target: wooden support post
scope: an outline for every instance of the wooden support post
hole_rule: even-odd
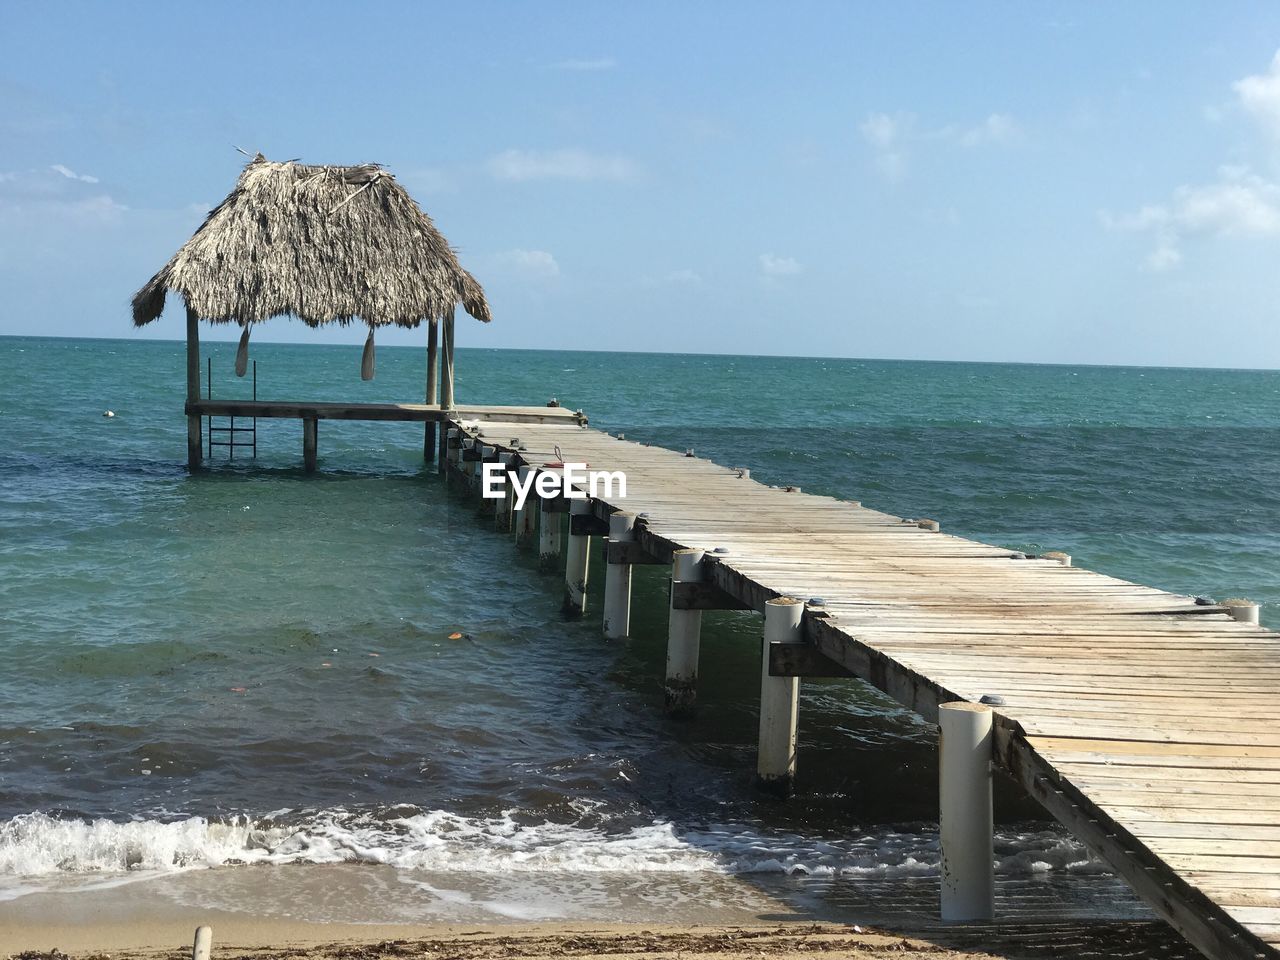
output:
[[[528,465],[521,465],[518,469],[517,474],[521,487],[529,491],[522,509],[514,511],[513,525],[516,537],[516,543],[519,548],[531,545],[536,535],[537,523],[537,500],[532,491],[526,485],[532,470]]]
[[[773,643],[803,643],[802,618],[805,606],[801,601],[785,596],[766,601],[763,637],[757,773],[758,784],[765,790],[783,797],[791,796],[794,786],[798,717],[799,677],[776,677],[769,675],[770,648]]]
[[[462,440],[460,428],[450,427],[444,432],[444,451],[440,461],[440,468],[445,477],[446,485],[450,482],[452,471],[457,469],[460,461]]]
[[[475,466],[475,493],[479,500],[478,512],[482,515],[496,514],[497,501],[484,496],[484,489],[485,463],[497,463],[497,455],[496,448],[489,445],[481,444],[477,441],[481,455]]]
[[[669,613],[669,627],[664,691],[667,712],[678,717],[691,716],[695,708],[700,646],[701,611],[677,608],[675,598],[677,583],[702,582],[704,550],[699,549],[679,549],[674,552],[672,566],[672,594]]]
[[[604,595],[603,632],[606,639],[622,639],[629,636],[632,574],[632,564],[612,561],[606,564]],[[620,511],[610,515],[608,544],[634,541],[635,514]]]
[[[314,417],[305,417],[303,421],[303,444],[304,472],[313,473],[317,467],[318,425],[318,420]]]
[[[437,455],[437,470],[439,474],[447,476],[448,436],[449,428],[444,428],[442,421],[442,426],[439,432],[439,447]]]
[[[429,320],[427,327],[428,332],[426,361],[427,365],[426,376],[425,403],[429,405],[437,404],[438,388],[437,358],[438,348],[437,344],[438,320]],[[424,461],[430,462],[436,454],[436,446],[437,422],[428,419],[424,426]]]
[[[555,498],[539,498],[539,553],[540,563],[546,568],[552,568],[557,562],[562,551],[562,531],[560,502]]]
[[[188,306],[186,317],[186,357],[187,403],[192,404],[200,400],[200,349],[198,315]],[[187,416],[188,426],[188,466],[190,471],[199,470],[202,465],[203,449],[202,418],[189,409]]]
[[[590,535],[574,533],[573,517],[592,514],[591,501],[586,498],[570,500],[570,530],[565,551],[566,557],[565,580],[566,589],[562,612],[570,616],[579,616],[584,614],[587,588],[590,541]]]
[[[940,748],[941,918],[945,921],[966,921],[989,920],[994,917],[994,875],[992,781],[993,742],[993,714],[989,706],[961,701],[939,705]]]
[[[212,943],[212,932],[211,927],[205,925],[196,928],[194,938],[192,952],[192,960],[210,960]]]
[[[494,501],[495,509],[495,528],[502,532],[509,532],[512,526],[512,514],[514,503],[514,486],[511,482],[509,474],[515,454],[508,452],[498,453],[498,461],[502,467],[502,486],[504,495],[502,500]]]
[[[463,476],[463,483],[464,493],[470,492],[473,486],[475,478],[475,458],[478,454],[475,439],[462,434],[459,454],[461,472]]]
[[[441,387],[440,404],[443,410],[450,410],[454,408],[454,318],[452,310],[444,318],[442,329],[442,340]]]

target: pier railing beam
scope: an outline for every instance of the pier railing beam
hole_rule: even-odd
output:
[[[632,564],[610,560],[606,565],[604,595],[603,632],[606,639],[622,639],[629,636],[632,575]],[[610,515],[608,544],[634,541],[635,514],[619,511]],[[606,545],[606,556],[609,552]]]
[[[315,473],[317,466],[318,428],[318,419],[314,417],[304,417],[303,422],[303,449],[304,471],[308,473]]]
[[[566,558],[565,577],[566,590],[563,608],[564,613],[571,616],[579,616],[585,611],[590,543],[591,537],[586,534],[574,532],[573,516],[591,515],[593,511],[590,499],[570,499],[570,528],[565,551]]]
[[[773,677],[770,672],[770,648],[773,643],[803,643],[802,617],[805,609],[802,601],[788,597],[780,597],[766,601],[763,636],[757,774],[757,783],[762,789],[786,798],[793,792],[796,767],[799,687],[799,677]]]
[[[186,354],[187,400],[188,404],[197,403],[200,398],[200,348],[198,315],[188,307],[186,317]],[[202,419],[199,415],[188,413],[188,466],[191,471],[199,470],[202,465],[203,448]]]
[[[667,654],[664,690],[666,710],[675,717],[686,717],[692,714],[696,706],[696,695],[699,664],[700,634],[702,614],[700,610],[678,608],[676,604],[677,584],[702,582],[703,576],[703,560],[705,553],[702,549],[680,549],[673,552],[672,573],[672,592],[670,604]]]
[[[992,782],[993,742],[993,713],[987,705],[960,701],[939,705],[940,756],[941,918],[945,921],[968,921],[989,920],[994,917],[993,789]]]
[[[537,501],[527,484],[531,469],[528,465],[522,465],[517,469],[517,474],[521,488],[529,491],[522,508],[518,510],[513,509],[513,525],[516,537],[516,543],[519,548],[531,545],[536,535],[537,521]]]

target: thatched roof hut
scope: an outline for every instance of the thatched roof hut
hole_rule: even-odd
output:
[[[267,161],[260,153],[245,166],[234,189],[208,216],[199,229],[132,299],[134,324],[140,327],[160,317],[169,290],[181,294],[187,309],[187,377],[188,461],[194,470],[201,464],[201,388],[199,319],[218,324],[236,323],[243,328],[235,366],[237,375],[245,375],[250,327],[273,317],[292,314],[310,326],[362,322],[370,327],[361,363],[362,379],[374,377],[374,329],[390,325],[410,328],[428,322],[425,402],[443,409],[454,408],[454,310],[460,303],[470,315],[486,323],[492,320],[484,291],[428,217],[390,173],[375,164],[343,167]],[[428,421],[423,452],[432,450],[435,424]],[[313,439],[315,420],[305,421]],[[438,326],[443,349],[437,349]]]
[[[208,322],[250,324],[289,314],[312,326],[361,320],[372,328],[393,324],[404,328],[449,317],[459,303],[474,317],[487,323],[492,317],[482,288],[460,264],[453,249],[393,175],[375,164],[343,167],[268,161],[260,154],[246,165],[233,191],[210,213],[200,228],[133,298],[133,322],[140,327],[160,317],[168,290],[182,294],[188,309]]]

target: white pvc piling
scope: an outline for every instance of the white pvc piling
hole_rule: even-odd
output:
[[[803,601],[788,597],[779,597],[766,602],[763,636],[757,775],[759,784],[771,792],[786,796],[792,792],[795,777],[798,715],[799,677],[771,677],[769,669],[771,643],[803,643],[801,624],[804,610]]]
[[[941,918],[945,921],[991,920],[994,916],[994,869],[992,796],[993,714],[989,706],[961,701],[939,705],[940,748]]]
[[[681,582],[700,582],[703,578],[702,562],[705,552],[700,549],[682,549],[674,551],[672,567],[672,598],[670,611],[665,683],[665,700],[667,711],[678,716],[691,714],[696,704],[696,689],[699,665],[700,631],[702,615],[700,610],[676,609],[674,605],[675,584]]]
[[[563,609],[566,614],[579,615],[584,613],[587,587],[590,535],[573,532],[574,517],[587,517],[593,512],[590,500],[584,498],[570,500],[570,529],[565,550],[566,558],[565,578],[566,590]]]
[[[210,926],[205,925],[196,928],[194,938],[192,952],[192,960],[210,960],[212,941],[212,931]]]
[[[608,639],[621,639],[629,636],[631,598],[632,564],[608,562],[606,566],[604,593],[603,634]],[[635,514],[619,511],[609,516],[609,536],[607,544],[634,542],[634,532]]]
[[[1222,601],[1222,606],[1226,607],[1230,616],[1237,621],[1256,625],[1260,623],[1260,605],[1250,600],[1238,598],[1233,598]]]
[[[1055,561],[1064,566],[1068,567],[1072,566],[1072,557],[1067,553],[1060,551],[1049,551],[1040,555],[1040,559]]]

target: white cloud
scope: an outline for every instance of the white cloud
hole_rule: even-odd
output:
[[[900,112],[892,114],[877,112],[868,115],[858,127],[861,135],[874,151],[875,166],[884,177],[891,182],[902,181],[908,172],[909,158],[912,148],[928,142],[946,142],[970,148],[991,144],[1002,145],[1014,143],[1022,138],[1021,130],[1009,114],[992,112],[979,123],[968,127],[955,124],[929,129],[920,129],[913,114]]]
[[[618,66],[617,61],[610,56],[590,59],[567,59],[551,64],[554,69],[582,72],[590,72],[610,70]]]
[[[496,258],[499,263],[526,278],[546,280],[560,276],[560,267],[551,252],[539,250],[514,249],[497,254]]]
[[[685,268],[673,271],[667,274],[665,278],[665,282],[676,284],[694,284],[701,283],[703,279],[695,270]]]
[[[85,174],[78,174],[62,164],[52,164],[50,169],[68,179],[75,180],[90,184],[95,184],[99,183],[99,178]]]
[[[1000,113],[992,113],[981,123],[958,133],[958,140],[963,146],[973,147],[985,144],[1008,144],[1020,138],[1020,131],[1017,125],[1009,115]]]
[[[1235,83],[1233,87],[1244,109],[1249,113],[1273,136],[1280,137],[1280,50],[1272,59],[1267,72],[1246,77]]]
[[[776,278],[795,275],[801,272],[803,268],[799,262],[790,257],[782,257],[769,253],[759,255],[759,262],[762,273],[769,278]]]
[[[901,140],[905,129],[910,126],[911,118],[903,114],[891,115],[883,113],[872,113],[864,120],[859,129],[867,142],[878,148],[885,149],[891,148]]]
[[[1156,247],[1149,253],[1144,262],[1147,268],[1156,272],[1162,272],[1173,269],[1181,263],[1182,255],[1179,249],[1165,238],[1161,238]]]
[[[907,168],[906,156],[902,148],[904,140],[909,136],[913,126],[913,118],[907,114],[871,113],[860,125],[859,129],[863,137],[875,152],[875,163],[877,168],[886,179],[892,182],[900,181],[905,177]]]
[[[1147,205],[1130,214],[1114,215],[1104,211],[1102,217],[1104,225],[1113,230],[1152,233],[1157,244],[1145,261],[1149,269],[1167,270],[1179,265],[1182,259],[1181,246],[1185,238],[1198,235],[1236,235],[1269,236],[1280,234],[1280,186],[1240,166],[1224,166],[1219,169],[1217,180],[1208,184],[1184,185],[1176,188],[1168,203]]]
[[[635,162],[621,155],[594,154],[583,150],[570,148],[547,151],[509,149],[491,158],[486,165],[490,174],[497,179],[517,182],[544,179],[627,181],[636,178],[640,171]]]

